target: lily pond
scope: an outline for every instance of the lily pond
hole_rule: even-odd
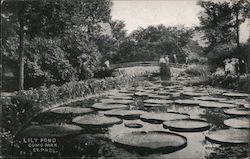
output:
[[[170,81],[150,80],[145,77],[141,77],[140,81],[147,83],[142,86],[131,87],[118,90],[112,90],[101,96],[87,99],[58,107],[42,113],[35,117],[16,137],[17,143],[14,148],[15,155],[22,157],[37,157],[46,156],[79,158],[98,157],[131,158],[129,157],[142,158],[232,158],[249,158],[249,120],[250,110],[248,101],[249,99],[248,94],[204,86],[188,86],[181,80]]]

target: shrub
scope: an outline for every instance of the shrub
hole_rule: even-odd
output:
[[[208,76],[210,72],[209,67],[207,65],[195,64],[191,64],[193,65],[189,65],[188,67],[184,72],[189,75],[194,76],[208,77]]]
[[[114,71],[114,69],[110,69],[102,67],[98,68],[98,69],[94,71],[94,78],[100,78],[111,77]]]
[[[11,100],[2,101],[3,103],[3,117],[4,128],[7,132],[11,132],[12,135],[16,134],[23,125],[27,124],[27,122],[41,112],[45,110],[50,108],[56,104],[58,105],[80,99],[85,97],[88,95],[101,93],[103,91],[121,87],[126,86],[131,86],[135,81],[135,76],[120,75],[116,77],[108,77],[104,79],[91,79],[83,81],[74,81],[66,83],[60,86],[52,85],[48,87],[43,86],[39,88],[35,89],[26,90],[18,91],[15,96],[11,98]],[[144,71],[144,74],[152,72]],[[142,74],[141,72],[137,76]]]
[[[220,71],[216,71],[216,72],[212,74],[209,78],[209,82],[211,85],[225,88],[229,89],[233,89],[243,91],[250,92],[250,76],[249,74],[247,75],[238,76],[228,75],[221,73],[218,72]]]

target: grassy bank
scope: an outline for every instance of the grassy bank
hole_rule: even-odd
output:
[[[230,89],[246,92],[250,92],[250,75],[248,74],[239,76],[227,75],[225,73],[223,69],[222,68],[218,68],[216,72],[212,73],[211,72],[208,65],[194,64],[192,64],[185,69],[185,71],[181,72],[179,76],[190,77],[188,78],[192,79],[187,82],[190,85],[208,85],[221,88]]]
[[[128,87],[139,81],[134,77],[150,74],[156,71],[156,69],[143,68],[133,68],[129,69],[124,69],[115,77],[110,77],[103,79],[92,79],[84,81],[78,81],[66,83],[61,86],[57,86],[53,85],[49,87],[41,87],[37,89],[34,89],[19,91],[15,93],[17,94],[9,99],[2,99],[3,108],[2,113],[4,126],[2,124],[3,130],[2,136],[8,134],[13,136],[36,115],[44,111],[52,108],[58,106],[68,103],[84,99],[89,96],[101,94],[103,92],[114,89],[124,87]]]

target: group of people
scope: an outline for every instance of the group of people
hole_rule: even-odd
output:
[[[162,56],[160,59],[159,63],[170,63],[170,60],[169,55],[164,55],[166,56]],[[174,63],[178,64],[179,62],[177,58],[177,55],[175,54],[173,54],[173,63]],[[187,55],[185,58],[185,64],[188,64],[189,62],[189,58]]]
[[[226,75],[233,75],[240,76],[238,75],[246,73],[246,64],[244,60],[242,60],[244,59],[240,60],[236,58],[228,58],[224,60],[224,68]]]

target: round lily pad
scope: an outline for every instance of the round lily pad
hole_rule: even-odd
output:
[[[229,97],[234,97],[245,98],[249,97],[249,94],[243,93],[224,93],[221,95]]]
[[[207,134],[206,135],[206,139],[212,142],[213,142],[221,144],[248,144],[249,140],[249,129],[224,129],[220,130],[212,131]]]
[[[134,102],[133,100],[127,100],[123,99],[125,100],[121,100],[107,99],[101,99],[100,102],[107,104],[130,104]]]
[[[174,133],[157,131],[153,131],[151,132],[137,132],[127,133],[121,134],[115,137],[114,142],[119,146],[121,146],[129,150],[135,151],[140,154],[143,155],[147,155],[157,153],[170,153],[181,149],[187,146],[187,139],[183,136]]]
[[[124,124],[126,127],[131,128],[142,128],[144,126],[142,124],[136,123],[128,123]]]
[[[115,110],[111,110],[104,112],[104,115],[109,116],[113,116],[126,119],[138,119],[141,117],[139,116],[146,113],[145,111],[137,110],[129,110],[113,109]]]
[[[174,92],[176,93],[171,93],[169,94],[173,97],[179,97],[181,94],[178,92]]]
[[[115,124],[119,124],[122,123],[122,120],[118,118],[112,117],[108,117],[101,115],[100,115],[93,114],[89,115],[80,116],[73,118],[72,122],[81,126],[87,127],[85,126],[96,127],[107,127],[111,126]]]
[[[107,98],[114,99],[127,100],[132,100],[134,99],[130,96],[114,95],[116,96],[110,96]]]
[[[131,90],[129,90],[123,89],[118,91],[121,93],[133,93],[135,91]]]
[[[101,110],[105,110],[118,109],[126,109],[130,106],[122,104],[108,104],[100,103],[96,103],[91,106],[91,107],[95,109]]]
[[[144,100],[144,103],[159,104],[170,104],[174,102],[172,100],[168,100],[160,99],[162,100],[158,99],[147,99],[149,100]]]
[[[209,101],[224,101],[227,99],[214,97],[205,96],[203,97],[195,97],[196,100]]]
[[[206,101],[202,102],[198,105],[201,107],[206,108],[232,108],[236,107],[236,105],[224,103],[216,102],[204,102]]]
[[[240,117],[238,118],[234,118],[228,119],[224,121],[224,124],[230,127],[237,128],[250,128],[250,122],[249,118],[245,117]]]
[[[171,97],[169,96],[160,95],[154,94],[150,94],[149,93],[148,98],[159,99],[169,99]]]
[[[158,95],[162,95],[165,96],[169,95],[169,92],[163,91],[157,92]]]
[[[81,132],[82,128],[78,126],[69,124],[56,123],[58,124],[51,124],[37,125],[28,127],[21,132],[21,136],[36,137],[61,137],[65,136],[78,134]]]
[[[184,95],[194,97],[206,96],[210,94],[207,93],[203,93],[199,92],[200,93],[196,92],[183,92],[185,93],[181,93]]]
[[[147,122],[152,123],[159,124],[165,121],[171,120],[182,119],[186,119],[190,117],[188,114],[185,114],[170,112],[166,113],[150,113],[142,114],[140,117],[141,120]]]
[[[250,108],[250,104],[249,103],[247,104],[242,105],[246,108]]]
[[[49,111],[51,112],[59,114],[85,114],[93,112],[93,110],[89,108],[72,107],[71,107],[60,107],[52,109]]]
[[[144,107],[148,108],[157,107],[166,107],[166,105],[162,104],[146,103],[145,102]]]
[[[231,108],[233,109],[228,109],[224,110],[224,113],[231,115],[245,116],[250,115],[250,109],[242,108]]]
[[[148,95],[151,95],[147,92],[138,92],[134,93],[135,96],[142,97],[148,97]]]
[[[210,124],[205,121],[197,119],[182,119],[180,120],[173,120],[167,121],[163,123],[163,127],[172,131],[185,132],[197,132],[204,131],[210,129]]]
[[[186,99],[182,100],[177,100],[173,101],[177,104],[186,105],[198,105],[199,103],[199,101],[197,100],[193,100]]]

